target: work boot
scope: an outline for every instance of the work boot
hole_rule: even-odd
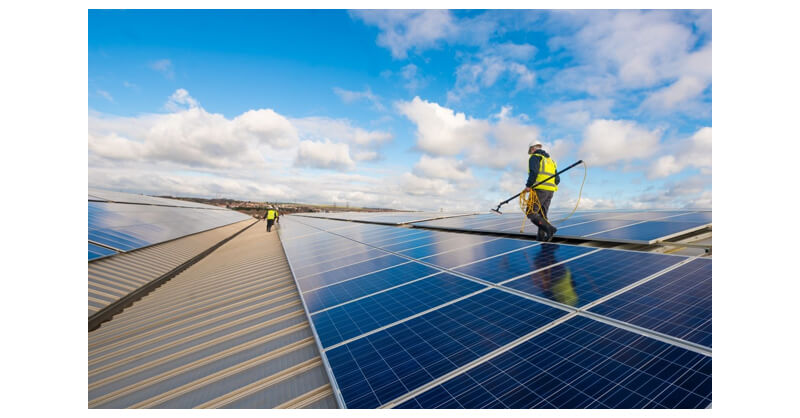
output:
[[[537,240],[540,241],[545,241],[546,239],[546,233],[544,229],[545,228],[539,227],[538,229],[537,236]]]
[[[551,224],[547,223],[546,222],[544,226],[546,230],[546,236],[545,241],[549,242],[553,240],[552,239],[557,230],[557,228]]]

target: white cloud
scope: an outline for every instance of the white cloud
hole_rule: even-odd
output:
[[[427,196],[440,197],[455,191],[455,187],[447,181],[442,179],[432,179],[420,177],[411,173],[405,173],[402,178],[400,185],[402,190],[406,193],[415,196]]]
[[[454,156],[484,141],[490,129],[489,123],[484,120],[468,118],[464,113],[457,113],[450,109],[441,106],[436,103],[425,101],[416,96],[411,102],[399,102],[395,105],[401,113],[417,125],[417,145],[419,149],[435,156]]]
[[[149,66],[152,69],[159,72],[163,75],[168,79],[174,79],[174,71],[172,62],[168,59],[162,59],[150,63]]]
[[[659,178],[678,173],[689,167],[693,167],[704,170],[704,174],[709,174],[712,166],[712,127],[705,127],[700,129],[692,137],[677,142],[669,147],[669,149],[675,149],[676,153],[663,156],[658,159],[652,164],[648,173],[649,178]]]
[[[548,122],[570,128],[580,128],[585,126],[593,119],[599,117],[606,117],[611,115],[611,111],[614,101],[610,99],[590,99],[586,100],[578,100],[554,102],[543,109],[540,113]]]
[[[391,133],[382,131],[369,131],[352,125],[350,121],[343,119],[335,119],[324,117],[308,117],[292,119],[290,120],[299,131],[301,136],[319,140],[329,140],[339,142],[346,142],[360,146],[370,146],[383,144],[392,140],[393,137]]]
[[[450,158],[432,157],[424,154],[413,168],[414,173],[421,177],[435,178],[442,179],[459,181],[464,180],[468,180],[473,178],[472,173],[468,166],[462,161]]]
[[[390,49],[393,59],[406,59],[409,50],[413,49],[420,51],[434,47],[441,41],[453,38],[458,35],[459,29],[453,16],[448,10],[363,10],[361,11],[352,11],[351,15],[359,18],[368,24],[377,26],[381,31],[377,39],[377,44]]]
[[[511,92],[512,95],[522,90],[529,89],[535,85],[536,77],[535,72],[522,63],[531,59],[537,51],[533,45],[523,44],[505,43],[486,47],[474,56],[475,60],[471,60],[460,65],[456,71],[456,80],[454,88],[448,92],[448,101],[458,101],[470,94],[477,93],[482,88],[487,88],[492,86],[504,76],[514,83],[514,88]]]
[[[187,90],[180,88],[175,91],[168,99],[164,106],[165,109],[169,111],[174,112],[184,109],[189,109],[199,107],[199,103],[194,98],[190,96]]]
[[[376,161],[380,160],[381,156],[377,151],[359,151],[354,154],[353,159],[356,161]]]
[[[112,96],[109,92],[102,90],[97,90],[97,94],[101,96],[110,102],[114,103],[114,100]]]
[[[333,90],[341,99],[344,103],[353,103],[361,100],[365,100],[372,103],[375,109],[381,111],[385,110],[385,106],[381,102],[380,98],[372,92],[368,86],[364,91],[350,91],[338,87],[334,87]]]
[[[577,65],[559,72],[552,79],[552,84],[563,89],[583,91],[602,97],[624,90],[648,88],[659,88],[650,93],[641,107],[661,112],[681,111],[685,113],[696,113],[697,106],[686,105],[698,100],[711,82],[710,13],[689,13],[688,18],[686,11],[647,11],[625,10],[620,11],[580,11],[551,13],[549,27],[558,28],[563,33],[565,27],[578,28],[573,34],[555,36],[549,40],[549,47],[556,52],[562,48],[576,55]],[[709,36],[703,45],[697,45],[700,38],[706,31]],[[693,33],[692,20],[696,23],[699,33]]]
[[[216,169],[261,166],[266,163],[259,149],[260,145],[274,149],[283,149],[293,146],[298,141],[297,132],[287,119],[269,109],[251,110],[231,120],[219,114],[212,114],[199,107],[187,92],[179,90],[171,97],[175,102],[196,106],[166,114],[154,114],[135,117],[111,117],[90,113],[88,145],[91,156],[119,161],[131,161],[169,163],[197,168]]]
[[[340,143],[333,143],[328,140],[321,142],[302,140],[299,144],[295,165],[299,167],[307,167],[340,170],[342,171],[354,169],[355,163],[351,158],[348,144]]]
[[[650,156],[657,151],[661,133],[660,129],[649,131],[638,126],[635,122],[620,120],[607,120],[601,119],[593,121],[584,131],[583,140],[579,153],[589,165],[608,165],[620,162],[629,162],[636,159],[642,159]]]
[[[418,75],[418,67],[411,63],[403,67],[400,74],[402,78],[406,81],[404,87],[408,90],[412,92],[417,90],[426,86],[429,80]]]

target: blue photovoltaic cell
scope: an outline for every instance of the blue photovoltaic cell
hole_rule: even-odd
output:
[[[91,243],[88,243],[88,260],[90,260],[104,256],[114,254],[118,253],[117,252],[106,248],[95,245]]]
[[[686,259],[685,257],[627,251],[604,249],[577,259],[539,271],[504,284],[504,286],[537,296],[543,297],[569,306],[580,307]]]
[[[646,222],[617,229],[599,234],[592,235],[588,238],[595,239],[602,239],[624,241],[650,242],[665,237],[700,227],[706,223],[681,222],[673,221],[648,221]]]
[[[427,231],[432,233],[421,237],[416,237],[412,240],[394,244],[377,244],[382,248],[388,251],[400,252],[414,248],[426,246],[439,241],[448,239],[448,237],[443,235],[442,233],[434,233],[431,231]],[[454,237],[449,237],[450,240],[455,239],[459,237],[453,236]]]
[[[712,223],[712,212],[708,211],[709,212],[703,212],[691,213],[674,217],[668,219],[669,221],[690,222],[695,222],[703,224],[708,224]]]
[[[711,402],[711,384],[712,358],[583,317],[574,317],[502,354],[418,395],[397,407],[402,408],[615,408],[620,409],[643,408],[706,408]]]
[[[471,262],[487,258],[499,254],[538,244],[534,242],[512,239],[502,238],[496,240],[477,245],[427,257],[420,260],[422,261],[442,267],[447,268],[451,268]]]
[[[325,311],[312,315],[313,323],[323,347],[328,347],[392,323],[485,288],[484,285],[445,273],[437,275],[399,287]]]
[[[462,267],[456,268],[455,271],[495,283],[501,282],[551,265],[595,250],[594,248],[545,243],[485,260]]]
[[[185,236],[252,218],[247,215],[229,210],[192,207],[172,207],[119,203],[113,203],[88,201],[88,240],[117,249],[127,251]],[[160,199],[168,202],[168,199]]]
[[[492,289],[327,351],[327,357],[347,408],[374,408],[392,400],[549,323],[564,315],[564,311],[496,289]]]
[[[410,261],[394,255],[387,254],[387,255],[346,266],[336,269],[298,279],[297,282],[302,292],[325,286],[353,278],[403,263]]]
[[[350,248],[346,248],[344,252],[331,255],[324,262],[322,258],[315,257],[311,257],[307,259],[302,255],[296,254],[292,254],[292,259],[298,259],[300,266],[293,266],[293,272],[298,279],[302,279],[308,276],[320,273],[384,256],[388,253],[377,249],[372,249],[371,248],[361,245]]]
[[[473,235],[465,235],[454,240],[451,236],[443,235],[430,244],[398,252],[406,256],[416,258],[421,258],[448,251],[454,250],[472,245],[481,246],[490,241],[497,240],[493,237]]]
[[[712,261],[708,259],[697,259],[657,277],[650,281],[627,291],[590,309],[592,312],[709,347],[712,339]]]
[[[591,222],[560,228],[556,231],[556,236],[578,237],[583,237],[587,235],[592,234],[611,229],[633,224],[640,221],[626,220],[613,220],[609,219],[607,220],[598,220]]]
[[[313,313],[321,310],[398,285],[440,272],[441,271],[415,262],[411,262],[384,270],[307,292],[303,294],[309,313]]]

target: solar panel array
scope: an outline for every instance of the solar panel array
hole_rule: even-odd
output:
[[[428,220],[450,218],[474,214],[474,212],[453,213],[433,212],[333,212],[331,213],[304,213],[299,216],[328,219],[355,221],[389,225],[399,225]]]
[[[710,260],[678,256],[576,246],[412,228],[401,228],[287,215],[278,231],[341,405],[348,408],[402,407],[443,408],[518,408],[522,407],[575,408],[704,408],[711,402],[710,293]],[[698,283],[687,288],[685,282]]]
[[[555,236],[563,238],[588,239],[598,241],[641,244],[651,244],[710,226],[712,222],[711,211],[674,210],[676,211],[600,211],[578,212],[568,217],[569,213],[563,212],[551,212],[549,218],[558,229]],[[488,232],[533,236],[537,235],[537,227],[518,212],[499,215],[494,213],[465,216],[454,218],[415,222],[415,226],[446,230]]]
[[[90,191],[88,206],[88,260],[93,260],[121,252],[129,251],[248,219],[247,215],[237,212],[207,205],[185,205],[179,201],[113,192],[104,192]],[[92,193],[100,194],[115,201],[102,201],[92,200]],[[171,202],[176,202],[177,206],[164,206]]]

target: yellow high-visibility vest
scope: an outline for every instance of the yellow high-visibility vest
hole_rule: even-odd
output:
[[[267,214],[267,218],[268,220],[272,220],[275,219],[277,212],[274,210],[268,210]]]
[[[557,167],[554,160],[541,154],[530,154],[529,159],[536,155],[540,156],[539,171],[535,183],[539,183],[557,172]],[[538,189],[551,191],[555,192],[559,189],[555,182],[555,177],[554,177],[533,188]],[[528,171],[530,174],[530,167]]]
[[[567,305],[574,306],[578,303],[578,296],[574,288],[571,277],[571,271],[567,269],[566,273],[560,278],[555,281],[551,288],[555,298],[557,301]]]

